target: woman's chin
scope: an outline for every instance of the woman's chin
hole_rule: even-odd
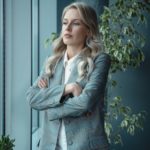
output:
[[[67,45],[72,45],[74,43],[72,41],[68,40],[63,40],[64,44]]]

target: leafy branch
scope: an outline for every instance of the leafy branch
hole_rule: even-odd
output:
[[[123,141],[121,135],[121,130],[122,130],[128,134],[132,136],[135,135],[136,130],[141,129],[139,130],[143,130],[144,122],[146,115],[146,111],[141,111],[137,113],[133,113],[132,109],[128,106],[123,105],[121,97],[117,96],[115,97],[114,97],[108,105],[108,110],[110,110],[106,113],[105,120],[105,127],[109,142],[115,144],[119,144],[123,145]],[[113,122],[115,119],[118,125],[114,129],[113,125]]]
[[[145,24],[147,23],[146,18],[144,15],[146,11],[150,12],[150,3],[140,2],[137,0],[117,0],[116,3],[108,7],[104,7],[104,11],[102,15],[100,17],[101,22],[99,27],[103,37],[102,38],[104,45],[105,48],[111,56],[112,57],[112,61],[111,72],[115,72],[119,70],[123,71],[127,69],[129,66],[136,67],[140,65],[143,60],[144,62],[144,55],[142,50],[140,50],[144,47],[145,43],[145,39],[142,33],[139,32],[137,28],[138,25]]]
[[[144,60],[144,54],[142,50],[145,44],[145,38],[142,33],[138,30],[138,26],[143,24],[147,26],[147,21],[145,16],[146,12],[150,12],[150,2],[146,2],[135,0],[116,0],[113,4],[108,7],[104,7],[104,11],[100,18],[100,24],[99,28],[102,35],[102,39],[104,47],[111,56],[112,62],[110,74],[115,73],[118,71],[124,71],[131,67],[135,68],[139,66]],[[146,116],[146,112],[142,111],[135,114],[129,106],[123,105],[122,99],[120,96],[116,96],[112,99],[107,99],[107,110],[105,118],[105,129],[110,143],[117,144],[122,144],[123,146],[123,141],[121,135],[121,130],[125,131],[128,135],[134,135],[137,129],[143,130],[144,121]],[[113,87],[117,86],[117,81],[110,79],[109,90]],[[117,124],[117,126],[112,125],[114,120]]]

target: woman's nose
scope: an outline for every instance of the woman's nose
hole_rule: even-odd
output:
[[[70,24],[69,22],[66,26],[66,30],[71,30],[72,28],[71,22]]]

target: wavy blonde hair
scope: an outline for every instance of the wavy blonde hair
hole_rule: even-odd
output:
[[[66,13],[69,9],[77,9],[81,17],[82,22],[86,25],[89,30],[89,35],[86,40],[84,49],[81,51],[80,56],[82,56],[82,58],[80,62],[78,64],[78,72],[80,77],[83,78],[86,76],[87,76],[92,72],[94,65],[93,60],[102,50],[102,46],[100,38],[97,16],[95,10],[90,6],[82,2],[74,2],[76,3],[72,3],[63,9],[62,18],[62,21]],[[60,35],[55,41],[54,41],[52,45],[54,52],[53,56],[50,56],[47,60],[45,68],[45,73],[50,77],[54,74],[56,65],[63,56],[66,49],[66,45],[63,42],[63,40],[61,34]]]

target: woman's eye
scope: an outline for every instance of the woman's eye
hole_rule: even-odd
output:
[[[74,22],[73,25],[79,26],[80,24],[81,23]]]
[[[72,26],[79,26],[81,24],[77,22],[67,23],[69,22],[62,22],[62,26],[63,24],[65,26],[70,24]]]
[[[67,22],[64,22],[61,24],[66,25],[67,25]]]

